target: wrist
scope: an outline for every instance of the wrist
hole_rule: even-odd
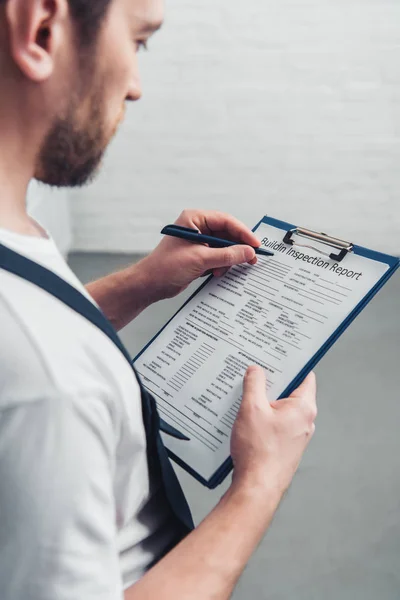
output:
[[[286,490],[285,486],[282,486],[274,473],[265,471],[262,474],[254,471],[241,475],[234,473],[231,485],[226,494],[236,501],[257,506],[259,503],[264,507],[267,499],[272,506],[278,506]]]
[[[142,297],[145,298],[146,306],[162,300],[166,297],[163,283],[158,271],[157,265],[154,266],[151,255],[148,255],[133,266],[134,271],[132,275],[140,284],[140,288],[142,291]]]
[[[257,544],[268,528],[275,514],[282,499],[283,493],[275,486],[271,483],[270,485],[262,484],[251,479],[242,479],[233,481],[230,487],[220,501],[220,506],[222,510],[226,509],[231,519],[245,527],[247,531],[257,538]]]
[[[162,291],[157,283],[157,275],[149,261],[149,257],[145,257],[138,262],[124,270],[121,274],[125,283],[120,287],[130,294],[131,298],[136,300],[140,299],[141,310],[162,299]]]
[[[151,267],[147,265],[146,258],[142,261],[113,274],[91,283],[86,286],[88,291],[117,330],[121,329],[151,304],[159,299],[157,289],[153,282]]]

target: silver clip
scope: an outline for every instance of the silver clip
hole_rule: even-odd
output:
[[[285,235],[283,241],[287,244],[305,247],[312,249],[330,258],[339,262],[350,252],[353,250],[353,244],[349,242],[330,236],[324,233],[320,233],[299,227],[287,231]],[[305,238],[311,239],[339,250],[339,254],[324,252],[320,249],[309,245],[296,243],[291,237],[295,234]]]

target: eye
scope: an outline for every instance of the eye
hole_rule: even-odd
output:
[[[136,47],[138,53],[141,49],[145,50],[148,50],[147,41],[145,40],[140,40],[136,41]]]

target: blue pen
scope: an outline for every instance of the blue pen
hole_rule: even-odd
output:
[[[216,237],[200,233],[198,230],[184,227],[172,224],[166,226],[162,229],[161,234],[167,235],[183,239],[191,242],[200,243],[207,243],[210,247],[219,248],[228,247],[236,245],[248,245],[241,242],[237,242]],[[261,248],[254,248],[256,254],[264,256],[273,256],[275,253]]]

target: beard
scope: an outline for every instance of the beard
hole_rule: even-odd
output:
[[[79,187],[91,182],[98,170],[107,147],[124,116],[124,107],[122,110],[118,120],[111,133],[107,133],[104,116],[105,112],[103,104],[98,99],[103,97],[101,93],[91,94],[90,113],[83,123],[78,117],[80,110],[80,102],[76,99],[71,101],[66,113],[62,116],[55,119],[41,147],[35,169],[35,178],[43,183],[58,187]]]

